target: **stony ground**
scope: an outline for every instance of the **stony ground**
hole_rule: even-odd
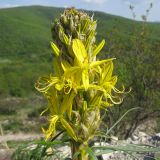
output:
[[[1,146],[2,146],[4,147],[0,148],[0,160],[11,160],[11,158],[10,158],[14,151],[14,149],[9,147],[8,146],[6,142],[11,141],[16,141],[14,142],[23,141],[29,141],[37,139],[35,140],[37,140],[43,137],[43,135],[41,134],[28,134],[20,133],[18,134],[11,134],[0,136],[0,142]]]
[[[153,145],[156,147],[160,147],[160,134],[150,135],[145,134],[147,133],[142,132],[138,132],[134,134],[129,139],[121,141],[117,140],[119,139],[115,137],[113,137],[113,141],[110,142],[110,144],[106,143],[108,145],[117,145],[122,144],[120,145],[127,144],[144,144]],[[123,152],[114,152],[114,153],[102,155],[102,157],[100,157],[100,160],[154,160],[160,158],[160,153],[152,154],[140,154],[136,155],[137,159],[130,156]],[[0,143],[3,144],[8,141],[24,141],[38,139],[42,138],[42,135],[38,134],[28,134],[18,133],[20,134],[11,135],[13,134],[9,135],[0,136]],[[0,160],[11,160],[11,156],[14,151],[14,149],[9,148],[5,147],[7,148],[0,149]],[[59,149],[65,154],[67,154],[70,152],[70,148],[66,146],[63,147]],[[104,145],[105,145],[105,143],[101,144]]]

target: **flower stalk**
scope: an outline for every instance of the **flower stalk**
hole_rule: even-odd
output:
[[[49,119],[49,124],[48,128],[43,130],[46,136],[46,141],[52,140],[56,132],[65,130],[71,143],[72,155],[72,159],[77,160],[90,160],[89,154],[85,150],[88,146],[89,142],[94,138],[98,131],[102,120],[100,112],[101,110],[105,110],[109,107],[122,102],[124,97],[120,96],[125,92],[124,87],[122,91],[118,90],[115,86],[117,82],[117,76],[113,76],[112,74],[114,66],[113,63],[114,58],[102,60],[96,60],[96,57],[104,47],[105,40],[102,40],[97,46],[96,41],[96,29],[97,23],[93,20],[93,16],[91,17],[87,14],[81,11],[79,11],[73,8],[70,8],[65,10],[58,20],[53,23],[52,32],[53,42],[51,42],[51,47],[53,51],[54,61],[54,73],[50,75],[41,77],[38,80],[35,85],[36,89],[44,95],[48,102],[48,106],[47,110]],[[78,156],[74,157],[77,152]]]

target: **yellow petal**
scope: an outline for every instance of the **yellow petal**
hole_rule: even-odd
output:
[[[112,59],[108,59],[99,61],[92,62],[90,65],[91,68],[99,66],[110,61],[114,60],[116,58],[110,58]]]
[[[77,141],[77,137],[73,129],[67,121],[63,118],[60,119],[62,125],[66,130],[69,135],[76,141]]]
[[[53,65],[55,76],[59,77],[60,76],[63,74],[63,71],[60,63],[58,58],[54,58],[53,61]]]
[[[42,78],[41,76],[35,85],[35,88],[40,92],[47,92],[50,88],[52,86],[58,82],[59,80],[59,78],[57,77],[43,76]]]
[[[78,62],[79,60],[82,64],[83,62],[87,57],[87,53],[85,48],[81,40],[77,39],[74,39],[72,43],[72,48],[75,55],[75,56],[78,60]]]
[[[113,62],[111,61],[107,63],[104,65],[104,66],[102,74],[102,81],[105,81],[103,82],[108,81],[111,79],[111,78],[113,70]]]
[[[62,60],[61,65],[64,71],[64,72],[72,66],[65,60]]]
[[[102,49],[105,43],[105,40],[102,40],[101,42],[96,48],[93,52],[92,55],[92,57],[95,57]]]
[[[43,131],[45,132],[46,136],[46,140],[47,140],[53,136],[54,136],[56,129],[56,122],[58,121],[59,117],[58,115],[55,115],[51,117],[49,127],[46,132],[44,129]]]
[[[55,90],[53,93],[52,91],[52,95],[46,95],[48,102],[48,107],[52,115],[58,114],[59,108],[58,109],[59,105],[59,97],[57,95]]]
[[[56,44],[52,42],[50,42],[51,46],[51,48],[52,48],[55,55],[58,56],[60,55],[60,51]]]
[[[63,101],[60,108],[60,114],[63,115],[64,113],[64,111],[65,113],[67,109],[72,106],[73,100],[75,96],[74,92],[72,90],[71,94],[66,94],[63,99]],[[70,114],[72,113],[67,113]]]
[[[83,69],[82,74],[82,80],[85,90],[87,90],[89,86],[89,76],[88,69]]]

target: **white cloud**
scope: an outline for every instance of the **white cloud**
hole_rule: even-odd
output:
[[[20,5],[15,5],[7,3],[3,4],[0,6],[0,8],[7,8],[18,7]]]
[[[100,5],[105,3],[107,0],[83,0],[84,2],[89,3],[96,4],[100,4]]]

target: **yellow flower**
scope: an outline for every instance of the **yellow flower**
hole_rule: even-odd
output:
[[[100,61],[89,61],[89,56],[86,51],[85,47],[82,42],[82,41],[78,39],[74,39],[72,43],[72,47],[74,55],[75,55],[74,62],[74,66],[70,66],[65,60],[61,62],[64,72],[64,76],[67,77],[74,77],[75,82],[77,85],[77,86],[81,85],[80,83],[82,80],[82,85],[83,85],[85,90],[87,90],[89,86],[90,80],[89,72],[94,68],[95,68],[105,63],[113,60],[115,58],[109,59],[108,59]],[[94,54],[97,53],[98,49],[97,48],[95,53],[94,51]]]

